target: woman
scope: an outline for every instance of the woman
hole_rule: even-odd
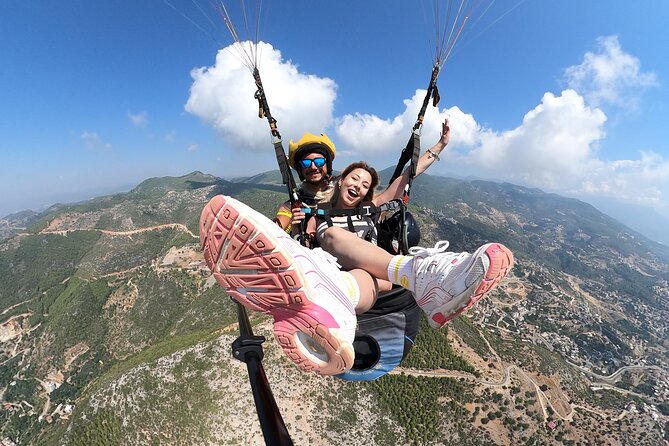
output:
[[[375,223],[369,215],[333,215],[326,218],[318,217],[309,221],[306,232],[312,236],[318,246],[324,245],[324,249],[335,257],[339,257],[344,249],[371,249],[378,254],[373,245],[377,244],[377,235]],[[386,193],[390,188],[385,192],[375,197],[374,191],[379,182],[377,171],[365,162],[360,161],[347,166],[337,180],[330,203],[333,209],[342,210],[353,209],[371,201],[376,207],[397,197]],[[372,276],[362,268],[352,268],[348,271],[354,276],[360,290],[360,299],[356,308],[357,315],[363,313],[372,307],[377,297],[379,292],[391,290],[393,284],[388,281]],[[345,233],[354,234],[358,239],[363,240],[372,244],[359,244],[357,239],[354,243],[346,243],[348,237]],[[394,181],[399,182],[401,177]]]
[[[306,232],[314,236],[319,246],[337,258],[339,263],[354,276],[360,290],[360,298],[355,310],[358,315],[372,308],[380,291],[389,291],[392,287],[392,283],[384,278],[384,269],[389,263],[393,256],[380,248],[372,247],[377,241],[376,227],[370,216],[357,215],[353,216],[334,216],[327,219],[310,219]],[[334,209],[354,209],[369,201],[377,207],[390,201],[401,197],[410,175],[409,167],[386,189],[378,195],[373,194],[380,181],[376,170],[364,162],[360,161],[347,166],[337,180],[330,203]],[[440,140],[419,158],[416,169],[416,177],[423,173],[439,156],[450,140],[450,126],[447,118],[442,125],[442,130]],[[293,209],[293,225],[298,226],[304,215],[299,209]],[[371,242],[372,246],[361,244],[359,239]]]

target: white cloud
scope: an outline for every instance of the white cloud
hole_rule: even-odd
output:
[[[144,111],[134,114],[128,110],[127,115],[133,125],[140,128],[145,128],[148,124],[148,114]]]
[[[591,178],[585,179],[579,192],[616,198],[625,202],[630,202],[669,210],[669,159],[653,152],[641,152],[638,160],[621,160],[610,162],[593,162],[593,174]]]
[[[98,134],[94,132],[84,131],[80,136],[86,148],[91,151],[104,151],[111,150],[112,146],[108,143],[104,143]]]
[[[445,109],[428,108],[422,130],[423,150],[439,139],[442,120],[448,116],[452,132],[451,142],[443,154],[440,166],[463,175],[492,178],[584,198],[591,194],[642,204],[651,204],[669,210],[669,160],[651,151],[640,153],[639,159],[606,161],[600,158],[599,149],[605,139],[607,118],[603,106],[608,105],[634,105],[636,95],[657,82],[654,74],[641,72],[639,60],[623,51],[616,37],[598,38],[599,53],[586,53],[582,63],[566,69],[565,78],[570,86],[559,94],[547,92],[533,109],[527,112],[518,126],[508,130],[497,131],[480,125],[473,116],[455,106]],[[338,154],[372,156],[387,154],[397,155],[408,139],[426,91],[418,89],[412,97],[404,101],[404,109],[396,116],[387,118],[361,113],[348,114],[338,118],[332,116],[337,85],[332,80],[300,73],[296,65],[282,59],[280,52],[267,44],[261,44],[263,48],[260,68],[273,115],[279,122],[279,128],[284,136],[298,137],[305,131],[320,132],[333,124],[338,141]],[[186,110],[212,125],[226,137],[231,147],[265,151],[269,140],[267,122],[257,118],[257,102],[252,99],[256,89],[249,72],[230,47],[218,52],[215,66],[192,70],[193,83]]]
[[[568,68],[565,73],[565,78],[570,88],[574,89],[586,97],[589,103],[597,106],[606,104],[635,107],[638,100],[636,96],[646,88],[657,85],[657,78],[654,72],[645,73],[641,71],[639,59],[623,51],[616,35],[597,38],[599,53],[587,52],[584,57],[582,63]]]
[[[593,158],[597,144],[604,136],[603,126],[607,118],[601,110],[587,107],[582,97],[572,90],[565,90],[559,97],[547,92],[539,105],[526,114],[521,125],[517,128],[499,133],[485,131],[481,133],[480,145],[474,148],[465,156],[464,161],[482,168],[495,177],[553,189],[561,188],[568,184],[572,185],[588,174],[590,160]]]
[[[449,149],[451,163],[462,167],[461,171],[479,176],[500,179],[583,198],[589,196],[604,196],[626,202],[652,206],[657,209],[669,211],[669,159],[651,151],[640,152],[639,159],[604,160],[600,157],[599,149],[605,138],[607,117],[602,107],[606,105],[637,106],[639,93],[656,83],[655,74],[641,72],[639,60],[623,51],[616,37],[599,38],[600,54],[587,53],[580,65],[569,67],[564,73],[570,85],[579,90],[567,89],[557,96],[549,92],[545,93],[540,104],[526,114],[518,127],[510,130],[498,132],[483,128],[474,122],[469,127],[473,132],[464,149],[458,150],[456,137]],[[452,119],[454,134],[458,133],[457,120]]]
[[[346,115],[337,122],[336,129],[336,133],[339,139],[343,144],[354,152],[378,153],[393,150],[397,150],[400,144],[400,138],[408,134],[403,130],[407,127],[407,123],[402,121],[403,116],[399,116],[389,120],[385,120],[374,115],[357,113],[353,115]]]
[[[482,128],[476,145],[451,155],[449,163],[459,167],[461,172],[502,180],[586,199],[590,196],[610,197],[624,202],[639,204],[669,210],[669,159],[653,152],[641,152],[639,159],[604,161],[598,155],[598,148],[605,137],[604,125],[607,117],[601,109],[587,106],[583,97],[572,90],[565,90],[559,97],[547,92],[539,105],[526,114],[521,125],[508,131],[496,132]]]
[[[346,115],[341,118],[337,119],[336,128],[337,137],[348,149],[362,154],[399,153],[400,149],[406,145],[427,90],[418,89],[411,99],[404,100],[405,108],[400,115],[390,119],[382,119],[375,115],[363,114]],[[447,110],[440,110],[429,106],[426,112],[421,132],[421,141],[428,141],[430,145],[439,139],[443,120],[448,116],[452,133],[452,141],[451,146],[460,144],[469,145],[474,145],[480,137],[481,130],[472,115],[463,113],[458,107],[453,107]]]
[[[229,146],[239,149],[265,151],[270,140],[268,122],[258,118],[258,103],[254,98],[256,88],[250,71],[241,61],[237,47],[231,45],[219,51],[214,66],[194,69],[191,73],[193,80],[189,98],[185,107],[186,111],[197,116],[220,132],[228,141]],[[260,42],[258,48],[259,60],[258,64],[271,113],[278,122],[278,128],[284,138],[291,137],[296,140],[305,131],[320,133],[333,123],[332,115],[337,86],[333,80],[303,73],[291,62],[283,59],[281,53],[269,44]]]
[[[572,195],[596,194],[645,202],[655,202],[661,199],[661,189],[653,186],[669,179],[667,163],[656,155],[646,154],[639,160],[605,162],[598,159],[598,149],[605,136],[606,114],[599,108],[589,106],[584,97],[568,88],[559,95],[548,92],[544,94],[541,103],[527,113],[518,127],[499,132],[480,126],[471,114],[465,113],[456,106],[446,109],[428,109],[423,126],[421,141],[424,149],[438,139],[442,120],[448,116],[452,133],[451,142],[442,157],[445,165],[460,173],[497,179]],[[396,153],[405,145],[425,94],[425,90],[417,90],[413,97],[404,101],[405,107],[401,114],[389,119],[384,119],[368,114],[347,115],[337,120],[336,133],[344,148],[362,154]]]
[[[189,152],[193,152],[198,150],[198,144],[190,144],[187,148],[186,150]]]

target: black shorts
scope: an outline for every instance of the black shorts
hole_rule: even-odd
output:
[[[418,332],[421,311],[416,303],[411,291],[398,287],[388,292],[380,295],[372,308],[363,314],[358,315],[358,325],[354,342],[355,357],[354,364],[351,370],[337,376],[343,379],[354,381],[373,380],[379,378],[398,366],[411,350]]]

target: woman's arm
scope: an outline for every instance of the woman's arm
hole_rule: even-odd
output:
[[[450,127],[448,118],[446,118],[442,125],[442,130],[440,138],[435,145],[434,145],[423,154],[419,159],[416,171],[416,177],[425,172],[430,165],[436,160],[439,160],[439,155],[450,141]],[[408,168],[404,170],[407,172]]]
[[[416,169],[416,177],[423,173],[435,160],[439,160],[439,155],[447,145],[450,139],[450,126],[447,118],[442,125],[442,131],[439,141],[429,149],[419,158]],[[401,197],[404,189],[409,180],[410,172],[408,166],[400,176],[391,183],[388,188],[372,200],[375,205],[379,205],[397,198]]]

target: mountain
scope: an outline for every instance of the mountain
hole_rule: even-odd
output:
[[[669,247],[669,219],[661,215],[651,208],[629,204],[622,204],[614,200],[599,199],[595,200],[590,200],[597,208],[637,231],[656,241]]]
[[[27,226],[31,224],[33,220],[37,218],[38,213],[30,210],[20,212],[11,214],[10,214],[0,219],[0,241],[13,236],[19,231],[24,230]]]
[[[261,184],[282,185],[282,177],[280,171],[274,170],[247,177],[242,177],[236,178],[229,180],[232,182],[238,183]]]
[[[250,314],[255,333],[266,337],[264,365],[276,399],[295,444],[360,445],[415,444],[663,444],[669,419],[669,249],[649,240],[583,202],[509,184],[422,176],[413,184],[411,211],[420,223],[424,246],[446,238],[454,251],[471,250],[492,239],[512,248],[517,261],[512,273],[490,297],[437,333],[424,323],[415,347],[396,373],[370,383],[354,383],[302,373],[277,348],[267,316]],[[0,439],[7,444],[180,444],[262,444],[245,365],[232,358],[230,346],[237,335],[236,308],[204,267],[197,236],[200,209],[216,193],[234,196],[270,217],[286,194],[276,171],[234,182],[195,172],[181,177],[151,178],[130,191],[72,204],[58,204],[37,215],[14,216],[11,224],[25,223],[0,243]]]
[[[4,193],[2,201],[0,204],[0,219],[6,219],[9,217],[8,213],[15,213],[14,210],[28,207],[35,212],[40,213],[44,211],[54,203],[65,203],[76,202],[104,195],[128,191],[135,185],[126,183],[112,186],[92,186],[88,187],[82,184],[79,190],[73,191],[57,191],[58,187],[51,189],[42,190],[37,196],[35,191],[26,191],[22,194]]]

